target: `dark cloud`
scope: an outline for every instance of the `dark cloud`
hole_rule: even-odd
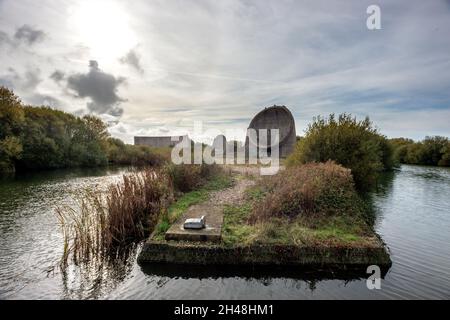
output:
[[[19,73],[16,69],[9,67],[5,75],[0,76],[0,84],[14,90],[18,90],[18,92],[23,99],[26,104],[37,105],[44,105],[54,107],[58,107],[62,106],[62,102],[56,98],[53,97],[47,94],[42,94],[38,92],[37,87],[42,81],[40,77],[41,72],[39,68],[29,69],[23,73]]]
[[[120,59],[120,62],[124,64],[128,64],[129,65],[135,69],[140,73],[143,74],[144,72],[144,70],[141,65],[140,61],[140,57],[136,52],[135,50],[130,50],[125,56]]]
[[[13,44],[8,34],[2,31],[0,31],[0,47]]]
[[[42,80],[40,77],[40,69],[29,69],[31,70],[27,70],[22,78],[22,87],[27,90],[34,90],[37,86]]]
[[[85,74],[80,73],[72,75],[67,78],[67,84],[68,88],[76,92],[78,98],[90,98],[91,101],[87,103],[88,110],[99,114],[107,114],[115,116],[122,116],[123,110],[119,104],[125,100],[118,96],[117,92],[119,87],[126,79],[122,77],[117,78],[110,74],[103,72],[99,67],[97,61],[89,61],[89,71]]]
[[[51,79],[58,83],[64,79],[65,78],[65,74],[64,72],[59,70],[55,70],[50,76]]]
[[[14,37],[16,40],[23,41],[28,44],[31,45],[37,42],[38,42],[42,41],[45,37],[45,33],[44,32],[40,30],[34,29],[30,26],[26,24],[16,30]]]

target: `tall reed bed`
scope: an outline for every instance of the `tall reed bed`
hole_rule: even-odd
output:
[[[172,180],[166,169],[149,169],[141,171],[125,174],[120,182],[110,185],[105,193],[98,190],[86,190],[79,200],[80,205],[78,208],[68,207],[57,208],[56,212],[61,226],[64,239],[64,249],[62,264],[66,266],[71,255],[75,263],[86,261],[103,255],[114,254],[122,247],[134,241],[143,239],[152,229],[158,219],[173,199],[173,187]]]
[[[87,190],[79,195],[79,206],[75,207],[68,206],[57,208],[56,212],[61,226],[64,242],[64,248],[61,266],[66,267],[71,257],[76,264],[88,261],[114,256],[131,243],[134,243],[143,239],[152,232],[160,217],[164,215],[168,207],[174,200],[175,195],[181,192],[187,192],[199,188],[215,176],[221,174],[221,169],[214,165],[183,165],[177,166],[169,164],[159,168],[148,168],[123,175],[121,181],[110,185],[106,191],[94,190]]]

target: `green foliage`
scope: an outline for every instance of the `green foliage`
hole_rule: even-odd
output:
[[[400,163],[421,165],[450,166],[450,142],[447,137],[435,136],[433,137],[426,137],[423,141],[415,142],[413,140],[400,138],[390,140],[390,141],[394,148],[396,157]]]
[[[11,91],[4,87],[0,87],[0,172],[11,172],[15,170],[14,162],[21,158],[22,150],[22,143],[18,136],[24,121],[24,113],[22,108],[20,99]]]
[[[335,114],[331,114],[328,119],[319,117],[314,119],[313,123],[309,125],[304,138],[298,141],[294,152],[287,161],[288,165],[302,164],[312,162],[324,162],[331,160],[351,170],[356,186],[360,189],[367,189],[374,185],[381,171],[392,169],[395,164],[394,155],[394,151],[384,136],[380,135],[374,127],[369,119],[358,121],[349,114],[340,114],[336,120]]]
[[[442,156],[438,163],[439,166],[450,166],[450,142],[448,142],[444,148],[443,146],[442,152]]]
[[[24,114],[21,102],[19,98],[11,91],[4,87],[0,87],[0,139],[4,139],[8,136],[15,136],[19,134],[24,120]]]
[[[26,171],[32,169],[49,169],[81,166],[85,167],[102,166],[110,163],[124,165],[144,165],[157,166],[166,162],[170,155],[170,150],[156,150],[149,147],[128,145],[117,139],[109,137],[107,124],[97,117],[90,115],[82,117],[77,117],[71,114],[48,107],[42,107],[24,106],[18,97],[10,90],[4,87],[0,87],[0,172]]]
[[[20,141],[17,137],[8,136],[0,141],[0,172],[13,172],[15,168],[14,167],[14,161],[20,159],[22,151],[22,145]]]
[[[224,211],[224,222],[222,232],[223,240],[224,244],[230,246],[239,244],[242,245],[248,243],[251,236],[255,234],[256,230],[254,226],[247,223],[248,218],[252,210],[251,203],[247,203],[238,206],[230,205],[225,206]]]
[[[159,166],[169,161],[171,150],[170,148],[153,148],[148,146],[136,145],[129,145],[116,138],[107,138],[106,151],[108,157],[109,163],[121,165],[138,165]]]

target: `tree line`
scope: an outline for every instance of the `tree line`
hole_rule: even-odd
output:
[[[356,187],[361,190],[366,190],[375,185],[380,173],[398,167],[400,163],[412,164],[450,166],[450,143],[447,137],[428,137],[418,143],[406,138],[389,139],[378,132],[369,118],[358,120],[349,114],[342,114],[338,116],[332,114],[326,118],[320,117],[314,118],[313,122],[309,125],[303,137],[298,137],[295,150],[287,161],[288,166],[313,162],[324,162],[331,160],[351,170]]]
[[[44,106],[40,107],[26,105],[8,88],[0,87],[0,173],[41,169],[50,169],[74,167],[88,167],[101,166],[109,164],[156,164],[162,162],[165,155],[161,150],[154,150],[150,147],[129,145],[118,139],[110,137],[107,128],[107,124],[97,117],[90,115],[80,117]]]
[[[170,159],[170,150],[130,145],[109,136],[107,124],[97,117],[90,115],[80,117],[48,107],[38,107],[26,105],[8,88],[0,86],[0,173],[7,172],[75,167],[90,167],[110,164],[133,165],[158,165]],[[334,161],[352,170],[356,186],[363,189],[375,183],[380,172],[394,168],[400,163],[429,165],[450,166],[450,143],[447,137],[427,137],[422,141],[417,142],[404,138],[388,139],[376,130],[369,118],[360,121],[348,114],[335,115],[331,114],[328,118],[316,117],[308,127],[304,137],[299,137],[295,150],[286,163],[293,165],[301,163]]]
[[[400,163],[407,164],[432,165],[435,166],[450,166],[450,141],[447,137],[437,136],[433,136],[431,137],[426,137],[423,141],[416,142],[410,139],[402,138],[398,138],[390,139],[390,143],[394,146],[396,158]]]

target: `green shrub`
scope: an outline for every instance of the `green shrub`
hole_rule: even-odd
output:
[[[367,189],[374,185],[381,171],[391,169],[395,165],[394,156],[394,151],[384,136],[380,135],[372,125],[371,121],[367,117],[365,120],[359,121],[347,114],[339,115],[337,120],[333,113],[327,118],[323,118],[319,117],[314,119],[313,123],[309,125],[304,138],[298,141],[295,151],[288,159],[287,164],[290,165],[302,164],[312,162],[324,162],[331,160],[351,170],[356,186],[360,189]]]
[[[400,163],[421,165],[450,166],[450,140],[446,137],[435,136],[431,137],[426,137],[423,141],[415,142],[410,139],[399,138],[391,139],[390,141],[394,148],[396,158],[397,158]]]

